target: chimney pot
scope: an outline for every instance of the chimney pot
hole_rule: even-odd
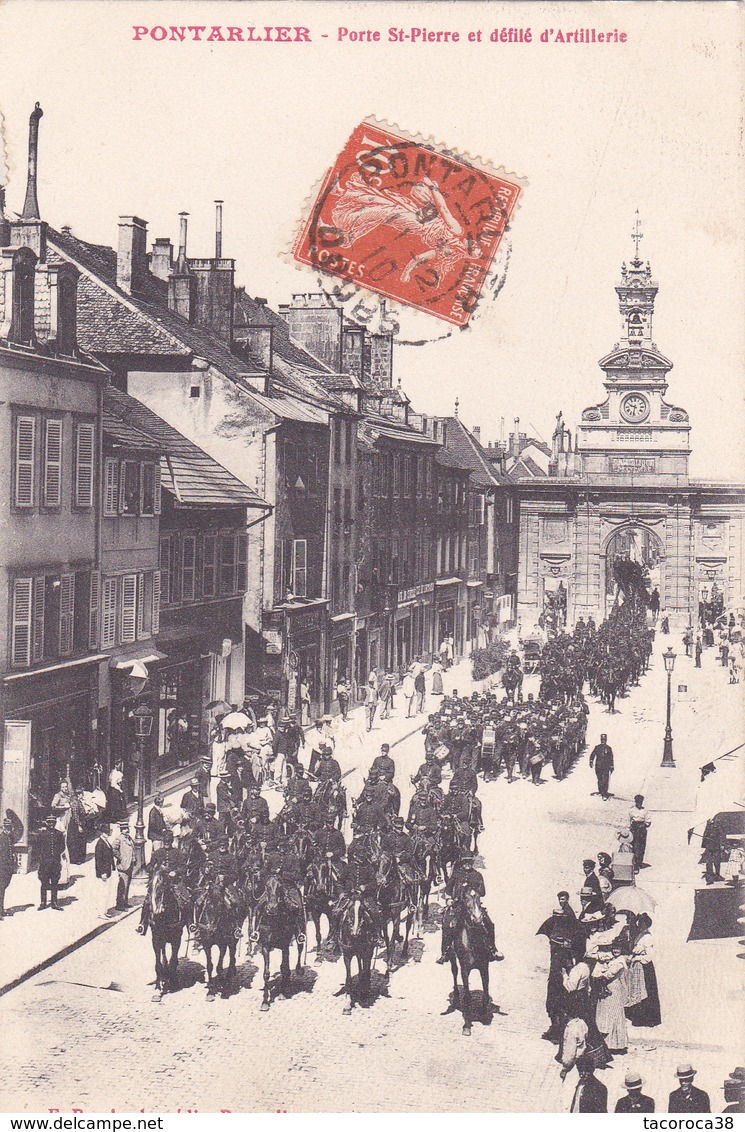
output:
[[[219,260],[222,256],[223,219],[223,200],[215,200],[216,212],[215,247],[215,258]]]

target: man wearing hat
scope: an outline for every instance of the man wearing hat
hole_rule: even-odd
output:
[[[584,1054],[577,1059],[576,1065],[579,1075],[579,1081],[576,1087],[570,1109],[570,1113],[607,1113],[607,1087],[594,1076],[594,1065],[592,1057]]]
[[[270,813],[268,802],[262,796],[258,783],[253,782],[249,789],[249,794],[242,806],[241,813],[246,822],[249,823],[254,818],[262,825],[268,824],[270,820]]]
[[[391,781],[395,774],[395,765],[394,761],[390,756],[390,745],[386,743],[382,744],[380,754],[376,756],[372,763],[371,770],[375,770],[379,773],[381,777],[385,778],[390,774]]]
[[[321,746],[328,746],[333,753],[334,745],[334,740],[325,722],[326,717],[316,719],[313,729],[306,734],[305,743],[310,749],[309,773],[314,776],[321,757]]]
[[[50,814],[45,820],[44,826],[39,833],[36,840],[36,849],[38,860],[38,877],[41,889],[39,911],[47,908],[47,897],[51,892],[51,909],[62,910],[58,902],[58,889],[62,868],[62,858],[66,848],[64,835],[56,826],[56,817]]]
[[[210,802],[205,805],[204,815],[200,821],[198,827],[199,835],[202,841],[208,844],[217,840],[221,837],[224,831],[222,826],[216,815],[216,805]]]
[[[173,844],[174,838],[173,832],[169,829],[165,829],[162,836],[162,846],[153,852],[150,862],[150,871],[151,875],[155,870],[164,868],[170,871],[176,871],[180,863],[180,857],[179,850],[175,848]]]
[[[5,917],[5,894],[16,868],[14,848],[15,842],[12,823],[7,817],[3,822],[2,829],[0,833],[0,919]]]
[[[99,839],[96,844],[94,852],[96,877],[98,882],[100,904],[99,909],[99,918],[106,919],[109,910],[114,902],[112,890],[112,878],[116,871],[116,863],[114,847],[111,840],[111,828],[109,823],[104,823],[101,828]]]
[[[745,1067],[736,1067],[724,1083],[724,1097],[727,1107],[723,1110],[724,1114],[745,1112]]]
[[[615,1113],[655,1113],[655,1103],[653,1098],[647,1096],[642,1093],[643,1080],[637,1071],[628,1071],[625,1076],[624,1085],[628,1094],[618,1100],[615,1107]]]
[[[355,807],[353,822],[353,828],[356,835],[375,830],[383,830],[386,826],[386,817],[382,806],[375,801],[374,785],[367,783],[364,789],[361,798]]]
[[[284,712],[280,718],[274,742],[275,756],[283,756],[286,764],[290,764],[296,776],[301,770],[298,758],[300,747],[304,740],[303,732],[293,716]]]
[[[116,905],[117,910],[126,910],[129,906],[129,892],[134,866],[134,845],[132,841],[128,821],[122,821],[119,825],[119,835],[114,847],[118,879]]]
[[[374,802],[374,804],[385,810],[388,802],[388,791],[387,784],[381,780],[379,773],[376,767],[373,765],[370,770],[362,792],[355,802],[359,806],[367,794],[368,798]]]
[[[667,1111],[669,1113],[707,1113],[711,1111],[709,1097],[707,1093],[693,1086],[693,1079],[696,1072],[689,1063],[678,1065],[676,1073],[680,1086],[670,1094]]]
[[[314,831],[312,835],[314,846],[314,854],[317,861],[322,861],[325,857],[330,857],[338,864],[346,853],[346,844],[344,836],[335,826],[336,815],[333,809],[326,809],[323,814],[323,825]]]
[[[609,798],[609,788],[610,776],[614,769],[613,749],[607,744],[607,734],[601,734],[599,744],[594,747],[590,755],[589,764],[590,768],[595,767],[598,788],[598,792],[605,801]]]
[[[167,822],[163,813],[164,796],[158,792],[155,797],[151,808],[148,815],[147,834],[147,838],[151,843],[151,856],[157,852],[163,845],[164,835],[168,828]]]
[[[200,791],[200,783],[198,778],[194,777],[191,780],[189,790],[182,797],[180,803],[181,810],[190,815],[195,816],[201,813],[203,808],[202,797]]]
[[[441,957],[436,961],[443,964],[451,958],[451,952],[456,930],[464,909],[466,892],[473,891],[481,900],[486,894],[484,879],[479,871],[474,868],[474,854],[470,852],[461,853],[460,860],[454,868],[445,890],[450,897],[451,902],[443,914],[442,941]],[[482,908],[481,925],[489,962],[501,960],[504,956],[496,949],[494,925],[486,909]]]
[[[320,761],[316,769],[316,774],[319,784],[330,780],[338,784],[341,779],[341,769],[337,760],[332,757],[332,747],[328,744],[324,743],[321,747],[320,754]]]

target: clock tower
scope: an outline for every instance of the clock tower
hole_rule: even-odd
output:
[[[650,265],[639,258],[639,242],[642,238],[637,211],[634,233],[635,253],[629,264],[622,264],[620,283],[616,287],[621,318],[621,336],[611,352],[601,359],[599,364],[605,375],[606,400],[584,410],[576,435],[576,470],[580,477],[600,482],[631,482],[641,485],[666,482],[671,486],[682,486],[688,482],[688,469],[690,425],[687,412],[666,402],[667,378],[673,364],[660,353],[653,339],[652,320],[658,287],[651,274]]]

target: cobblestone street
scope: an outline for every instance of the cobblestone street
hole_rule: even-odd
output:
[[[679,1060],[691,1060],[716,1112],[723,1108],[721,1081],[741,1059],[743,1010],[737,940],[685,943],[692,919],[694,886],[700,876],[698,842],[687,845],[686,831],[705,815],[733,806],[742,763],[726,762],[699,788],[698,767],[741,741],[740,686],[730,686],[708,651],[701,671],[679,655],[674,683],[687,682],[690,694],[673,705],[676,769],[661,772],[665,676],[657,647],[652,670],[610,716],[592,702],[588,748],[606,731],[617,760],[608,803],[593,795],[595,779],[584,754],[566,781],[557,783],[545,767],[543,785],[500,779],[480,786],[486,829],[481,841],[487,899],[505,961],[491,968],[492,996],[500,1011],[463,1038],[460,1013],[449,1013],[450,968],[439,966],[439,901],[433,898],[431,926],[386,988],[380,976],[373,985],[379,996],[370,1007],[343,1016],[343,962],[317,964],[311,949],[289,999],[275,1001],[266,1015],[259,1012],[261,975],[240,941],[238,990],[229,998],[205,1002],[202,955],[191,952],[181,963],[183,989],[159,1003],[152,1001],[153,958],[150,940],[136,936],[134,915],[4,996],[4,1031],[20,1039],[7,1053],[0,1100],[4,1110],[205,1110],[567,1111],[575,1076],[561,1084],[552,1046],[542,1038],[549,945],[535,930],[554,906],[556,891],[567,887],[578,910],[583,858],[614,849],[614,834],[637,792],[644,792],[652,815],[647,861],[638,883],[658,903],[653,919],[663,1022],[655,1031],[631,1030],[630,1049],[601,1074],[614,1105],[627,1068],[638,1068],[661,1109]],[[415,722],[394,718],[365,735],[358,717],[338,729],[337,753],[353,794],[381,741],[392,742],[405,813],[411,789],[409,777],[423,759],[421,734],[408,734]],[[711,969],[716,969],[717,998],[707,988]],[[740,720],[737,730],[724,732],[724,718]],[[461,667],[457,687],[467,690]]]

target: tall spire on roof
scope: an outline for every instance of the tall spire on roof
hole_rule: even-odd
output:
[[[632,233],[632,239],[635,243],[635,255],[633,263],[636,265],[642,263],[639,259],[639,242],[643,237],[640,227],[640,216],[638,208],[635,214],[635,229]]]
[[[40,104],[36,102],[35,107],[30,116],[29,123],[28,166],[28,173],[26,195],[22,215],[22,220],[40,220],[40,213],[37,194],[38,135],[39,131],[39,121],[43,114]]]

